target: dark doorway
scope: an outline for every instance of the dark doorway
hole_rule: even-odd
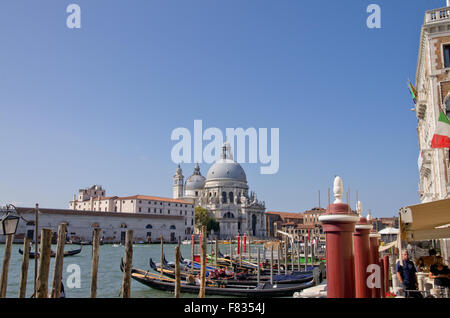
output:
[[[252,235],[255,236],[256,236],[256,224],[257,220],[256,215],[253,214],[252,217]]]

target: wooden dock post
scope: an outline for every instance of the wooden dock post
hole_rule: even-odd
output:
[[[298,259],[297,258],[298,265],[297,263],[298,267],[298,271],[301,271],[300,259],[301,257],[300,245],[298,241],[297,244],[297,257]]]
[[[257,282],[259,286],[260,283],[260,273],[261,269],[260,260],[260,249],[258,246],[257,253],[257,263],[258,267],[257,278]]]
[[[50,265],[51,250],[51,246],[52,230],[50,229],[41,229],[41,240],[39,258],[39,265],[37,281],[37,291],[36,298],[48,298],[48,281]]]
[[[38,231],[39,225],[38,227],[39,221],[39,207],[38,203],[36,203],[35,208],[35,238],[34,242],[35,252],[34,264],[35,262],[34,275],[34,293],[32,294],[36,295],[37,293],[37,284],[38,268],[39,258],[37,257],[38,253],[39,235],[39,229]]]
[[[9,266],[11,254],[12,245],[14,236],[13,234],[8,234],[10,235],[6,235],[5,248],[3,263],[2,269],[2,273],[0,283],[0,298],[6,298],[7,285],[8,277]]]
[[[130,298],[131,282],[132,259],[133,253],[133,230],[127,230],[126,232],[125,249],[125,253],[123,273],[121,292],[123,298]]]
[[[280,256],[281,252],[281,244],[279,243],[277,247],[277,261],[278,275],[282,274],[281,273],[281,263],[280,259],[281,255]]]
[[[195,247],[195,236],[193,233],[191,239],[192,240],[191,253],[191,271],[193,274],[194,270],[194,265],[193,261],[194,263]]]
[[[160,240],[161,247],[160,264],[160,275],[163,276],[163,268],[164,252],[164,246],[163,235],[161,235]]]
[[[273,251],[273,245],[271,246],[271,250],[270,267],[270,282],[273,286],[273,262],[274,258]]]
[[[97,284],[99,256],[100,248],[100,241],[101,229],[96,227],[93,231],[93,237],[92,254],[91,279],[90,294],[90,298],[96,298],[97,296]]]
[[[285,242],[284,251],[284,255],[285,271],[285,276],[287,276],[288,270],[288,243],[286,238]]]
[[[63,223],[58,226],[58,230],[57,247],[55,258],[55,263],[53,276],[53,280],[51,294],[51,298],[60,298],[61,289],[61,285],[63,266],[64,251],[66,235],[66,223]]]
[[[205,297],[206,277],[206,233],[206,227],[203,227],[202,230],[201,252],[201,264],[200,281],[200,285],[199,298],[203,298]]]
[[[22,263],[20,279],[19,286],[19,293],[18,297],[21,298],[25,298],[26,296],[26,288],[28,275],[29,261],[30,250],[31,248],[30,244],[31,240],[28,236],[24,238],[23,252]]]
[[[309,252],[308,240],[305,237],[304,244],[304,251],[305,267],[305,271],[309,270],[308,269],[308,266]]]
[[[242,249],[242,242],[241,240],[237,240],[239,241],[238,247],[239,246],[238,250],[239,252],[239,264],[242,269],[242,252],[243,254]],[[239,236],[238,237],[239,239]]]
[[[174,296],[175,298],[179,298],[180,296],[181,278],[180,269],[180,246],[176,246],[175,249],[175,285]]]
[[[217,268],[217,261],[219,248],[218,241],[216,238],[215,243],[215,254],[214,252],[215,258],[215,265]]]

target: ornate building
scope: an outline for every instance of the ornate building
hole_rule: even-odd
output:
[[[187,178],[186,183],[183,184],[184,177],[180,166],[178,166],[176,173],[173,178],[174,183],[173,188],[174,198],[186,200],[193,200],[195,206],[205,207],[220,224],[220,238],[225,239],[233,237],[239,234],[245,234],[256,237],[261,237],[265,236],[265,203],[258,200],[254,192],[249,192],[246,175],[241,165],[233,160],[230,144],[226,141],[222,148],[222,152],[219,159],[211,166],[205,178],[201,173],[198,164],[196,164],[193,174]]]
[[[421,31],[418,61],[416,75],[417,100],[415,109],[418,121],[417,129],[419,148],[419,156],[418,165],[420,175],[419,194],[422,202],[428,202],[443,199],[450,197],[449,162],[449,149],[432,149],[431,144],[441,110],[450,117],[450,4],[447,0],[447,7],[426,12],[424,24]]]

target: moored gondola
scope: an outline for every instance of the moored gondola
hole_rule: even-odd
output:
[[[311,279],[310,281],[299,284],[277,284],[263,283],[259,285],[234,285],[230,282],[226,284],[216,284],[208,283],[205,289],[205,294],[207,295],[256,298],[257,297],[279,297],[292,296],[294,293],[310,287],[314,285],[314,280]],[[175,283],[174,279],[168,278],[142,270],[134,268],[131,269],[131,277],[135,280],[145,285],[155,289],[166,291],[173,292],[175,288]],[[187,284],[182,282],[180,286],[180,292],[198,294],[199,292],[200,286]],[[120,266],[123,271],[123,261]]]
[[[82,247],[79,249],[67,251],[64,252],[64,257],[73,256],[78,254],[82,251]],[[29,256],[30,259],[34,259],[35,257],[35,253],[30,251]],[[55,256],[56,258],[56,254],[52,249],[50,257],[54,258]],[[19,248],[19,253],[23,255],[23,250]],[[38,258],[39,256],[39,251],[38,253]]]

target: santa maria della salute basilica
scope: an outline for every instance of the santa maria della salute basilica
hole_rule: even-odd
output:
[[[193,201],[195,206],[200,206],[207,209],[220,225],[220,238],[225,239],[233,237],[239,234],[246,234],[255,237],[264,237],[266,232],[265,229],[265,203],[257,200],[255,193],[249,191],[246,175],[240,164],[234,161],[229,143],[226,142],[222,147],[222,152],[219,158],[210,168],[205,178],[201,173],[199,165],[196,164],[192,175],[185,180],[180,165],[179,165],[173,178],[173,198]]]

